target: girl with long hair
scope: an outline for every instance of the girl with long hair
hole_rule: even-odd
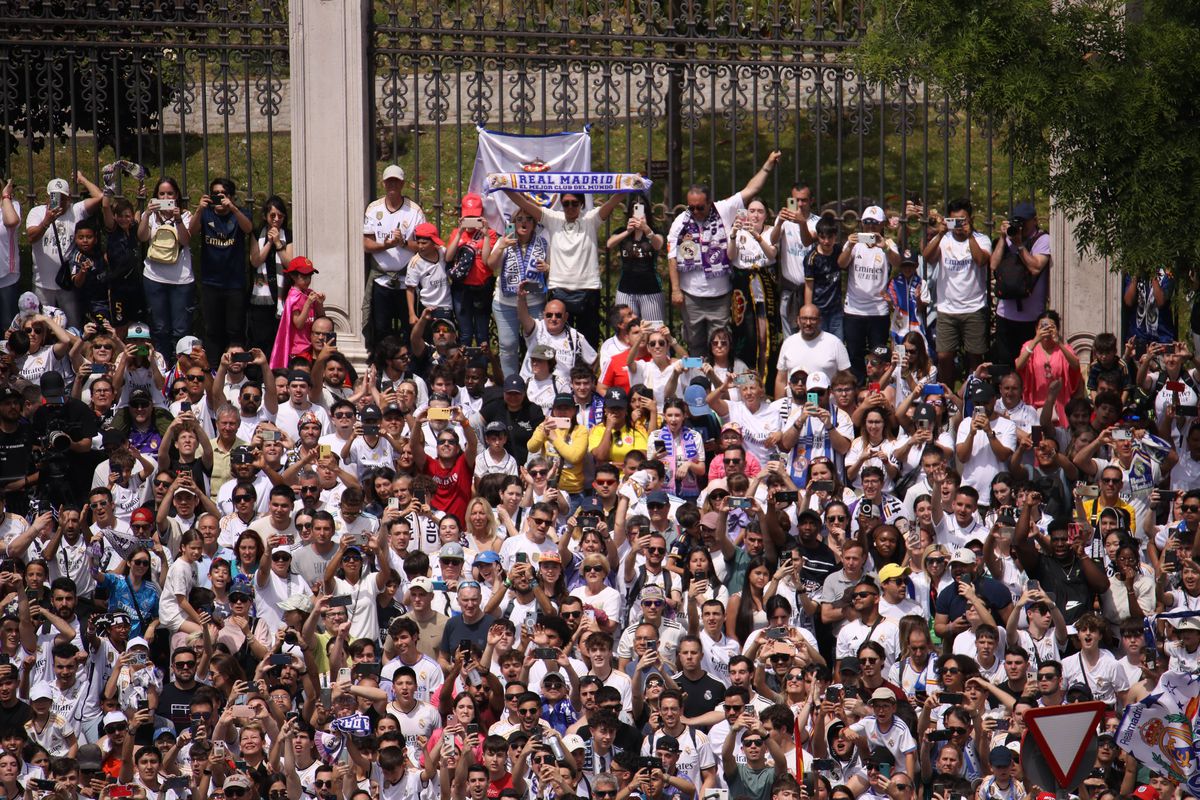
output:
[[[773,361],[770,349],[773,335],[772,322],[779,319],[778,294],[773,266],[777,255],[777,249],[765,227],[768,212],[764,202],[756,196],[738,213],[728,240],[727,253],[732,269],[731,321],[734,327],[735,350],[742,359],[752,365],[757,374],[765,376]]]
[[[289,215],[285,201],[277,195],[272,195],[264,201],[261,212],[262,223],[256,236],[250,240],[250,264],[254,271],[247,312],[247,336],[250,346],[267,353],[272,352],[279,318],[283,310],[283,299],[291,286],[283,271],[293,257],[292,233],[289,226]]]
[[[665,243],[665,237],[656,231],[653,223],[649,198],[645,193],[629,193],[626,203],[627,222],[624,229],[613,234],[607,241],[606,247],[609,251],[619,246],[621,270],[614,303],[627,305],[638,319],[657,321],[666,320],[661,280],[657,268],[658,259]]]
[[[730,597],[729,610],[726,623],[726,633],[740,642],[746,642],[753,631],[767,626],[768,619],[766,610],[764,592],[772,577],[771,572],[763,555],[751,558],[747,566],[745,583],[742,591]]]

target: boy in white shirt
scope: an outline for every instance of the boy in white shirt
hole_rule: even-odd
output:
[[[484,433],[486,449],[477,457],[474,476],[477,487],[481,478],[489,474],[519,475],[519,466],[515,459],[506,449],[508,433],[506,425],[498,420],[487,423]]]
[[[432,223],[422,222],[413,230],[413,238],[418,250],[408,263],[405,281],[410,325],[415,326],[420,317],[417,307],[418,300],[423,308],[453,310],[449,281],[445,266],[445,245],[438,235],[437,229]]]

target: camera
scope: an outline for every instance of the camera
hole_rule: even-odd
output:
[[[1025,221],[1025,220],[1019,217],[1014,217],[1009,223],[1006,231],[1009,238],[1014,239],[1019,239],[1022,233]]]

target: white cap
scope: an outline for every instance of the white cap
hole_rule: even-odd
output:
[[[70,195],[70,186],[65,179],[56,178],[49,181],[47,185],[47,193],[51,195],[57,194]]]
[[[807,378],[806,385],[806,390],[826,389],[830,388],[830,381],[828,376],[824,371],[817,370],[810,373]]]
[[[304,613],[308,613],[312,611],[314,606],[312,598],[309,594],[298,593],[290,596],[281,602],[278,607],[282,611],[299,611]]]
[[[388,166],[383,173],[382,180],[385,181],[392,179],[396,179],[401,181],[405,181],[405,173],[402,167],[394,164]]]
[[[176,343],[175,353],[178,355],[190,355],[192,351],[195,347],[202,347],[202,342],[197,336],[184,336]]]
[[[34,701],[41,699],[53,699],[53,693],[51,684],[41,680],[30,689],[29,700]]]
[[[106,728],[110,725],[115,724],[128,724],[128,720],[124,713],[117,711],[110,711],[104,715],[101,728]]]
[[[950,560],[950,563],[957,563],[967,565],[973,565],[977,563],[977,557],[974,551],[964,547],[956,550]]]
[[[127,641],[126,649],[128,650],[135,647],[144,647],[149,651],[150,646],[147,640],[142,637],[134,637]]]
[[[884,211],[881,207],[875,205],[867,207],[862,213],[861,218],[863,220],[874,220],[878,222],[883,222],[886,218]]]
[[[418,576],[409,582],[409,590],[418,589],[428,593],[432,593],[433,589],[432,581],[428,577],[422,576]]]
[[[18,302],[18,308],[20,316],[33,316],[40,312],[41,308],[41,304],[36,294],[32,292],[25,292],[20,295]]]
[[[586,749],[586,744],[582,737],[577,734],[569,734],[563,738],[563,744],[566,751],[571,752],[578,749]]]
[[[1187,630],[1200,631],[1200,621],[1193,617],[1188,617],[1184,618],[1180,618],[1174,621],[1173,626],[1177,632]]]

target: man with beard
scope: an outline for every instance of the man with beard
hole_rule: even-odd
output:
[[[1051,520],[1046,529],[1050,542],[1049,552],[1041,553],[1030,534],[1032,513],[1042,500],[1038,492],[1029,491],[1013,537],[1012,548],[1019,564],[1029,578],[1039,581],[1042,589],[1053,599],[1068,624],[1072,624],[1093,607],[1094,599],[1109,589],[1110,581],[1103,568],[1083,553],[1084,537],[1080,537],[1072,547],[1068,534],[1068,519]]]
[[[501,398],[493,398],[483,404],[482,413],[485,422],[499,421],[507,427],[508,433],[507,449],[521,465],[528,460],[528,443],[535,429],[542,423],[544,416],[542,409],[528,399],[525,380],[518,375],[511,375],[505,378]]]
[[[264,391],[263,384],[247,382],[241,386],[236,399],[239,413],[239,423],[236,438],[246,443],[253,439],[259,423],[274,421],[278,409],[277,394],[273,391]]]

